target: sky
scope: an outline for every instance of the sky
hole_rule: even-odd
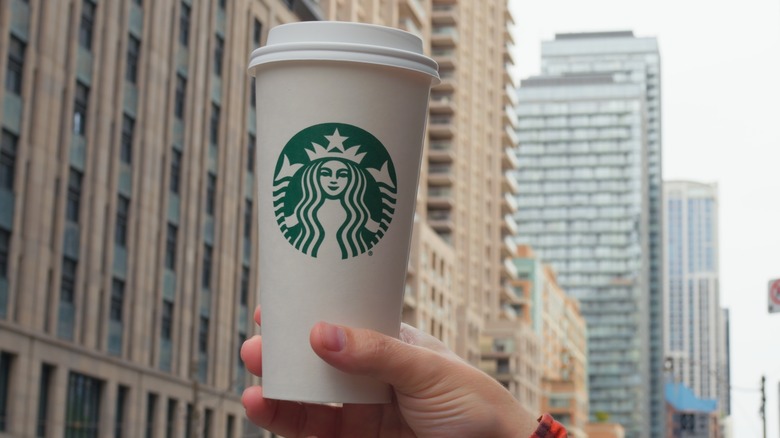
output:
[[[543,0],[509,0],[516,22],[516,77],[523,78],[539,73],[541,41],[553,39],[556,33],[588,31],[632,30],[637,37],[658,37],[662,71],[663,174],[665,180],[680,179],[719,183],[721,305],[731,310],[731,371],[733,432],[736,437],[761,437],[761,424],[759,416],[761,375],[767,375],[767,437],[780,438],[778,403],[780,379],[780,313],[767,313],[768,281],[780,277],[780,0]]]

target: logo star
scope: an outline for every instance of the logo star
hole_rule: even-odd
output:
[[[341,136],[337,128],[332,136],[325,136],[329,141],[328,150],[332,150],[334,149],[344,153],[344,147],[343,143],[348,137]]]

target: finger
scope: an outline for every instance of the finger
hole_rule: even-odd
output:
[[[262,340],[261,336],[255,335],[243,343],[240,352],[240,356],[246,367],[249,372],[259,377],[262,377]]]
[[[399,339],[405,343],[422,347],[444,354],[448,354],[452,353],[454,355],[448,347],[438,339],[429,334],[407,324],[403,323],[401,325]]]
[[[454,360],[423,347],[408,344],[397,339],[370,330],[349,328],[320,322],[310,331],[310,342],[316,354],[338,369],[351,374],[367,375],[391,385],[398,391],[407,395],[418,394],[439,380],[446,374],[445,368],[451,365]]]
[[[340,408],[324,405],[318,405],[279,400],[267,399],[263,396],[262,387],[254,386],[245,390],[242,396],[242,401],[248,418],[257,425],[278,435],[290,437],[302,437],[315,435],[320,438],[335,437],[338,429],[338,418],[340,414]]]
[[[258,326],[261,326],[261,309],[259,305],[258,305],[255,310],[254,313],[254,320]]]

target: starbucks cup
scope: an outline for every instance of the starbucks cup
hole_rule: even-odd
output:
[[[256,79],[258,166],[259,268],[260,300],[263,311],[263,385],[266,398],[312,402],[389,403],[391,392],[387,385],[364,376],[348,375],[328,365],[311,350],[309,332],[318,321],[376,330],[391,336],[398,337],[430,88],[438,79],[436,62],[423,55],[421,40],[410,33],[380,26],[341,22],[307,22],[282,25],[271,29],[267,45],[252,52],[249,70]]]

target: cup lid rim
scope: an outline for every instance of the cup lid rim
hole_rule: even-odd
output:
[[[439,79],[438,64],[431,58],[422,53],[422,40],[412,33],[389,27],[362,23],[340,22],[299,22],[281,25],[271,29],[267,45],[254,50],[250,55],[249,72],[254,76],[257,67],[265,64],[286,61],[325,60],[374,64],[401,68],[420,72]],[[353,31],[358,29],[375,44],[368,44],[345,41],[343,31]],[[305,28],[309,31],[328,29],[329,33],[319,40],[306,39],[295,33]],[[376,44],[385,34],[393,37],[392,44]]]

